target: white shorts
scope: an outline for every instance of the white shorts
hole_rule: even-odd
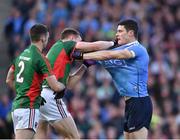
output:
[[[53,121],[60,120],[64,118],[66,118],[70,116],[71,116],[71,115],[67,109],[65,104],[64,103],[62,99],[54,99],[55,95],[53,93],[55,92],[49,88],[43,88],[42,93],[41,91],[41,95],[46,101],[46,103],[42,106],[40,108],[40,120]]]
[[[39,121],[39,109],[22,108],[21,108],[20,109],[16,109],[11,113],[13,121],[14,128],[14,132],[18,129],[33,129],[36,133],[36,129]]]

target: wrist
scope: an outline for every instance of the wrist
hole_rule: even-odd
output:
[[[114,41],[110,41],[112,47],[113,45],[114,47],[115,43]]]
[[[83,52],[76,50],[72,53],[72,58],[79,60],[83,60]]]

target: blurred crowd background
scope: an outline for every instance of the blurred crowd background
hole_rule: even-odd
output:
[[[149,93],[153,101],[154,110],[148,138],[155,139],[180,139],[180,52],[180,0],[12,0],[11,5],[11,12],[4,23],[3,34],[8,52],[9,60],[9,67],[12,60],[29,45],[28,30],[36,23],[42,23],[48,26],[50,33],[50,39],[45,54],[54,42],[60,38],[60,32],[66,27],[72,27],[77,29],[81,34],[84,41],[109,40],[113,40],[115,34],[118,21],[122,19],[133,18],[137,20],[140,28],[139,37],[139,41],[145,46],[149,53],[150,57],[149,72],[148,87]],[[81,138],[96,139],[108,139],[112,138],[119,139],[123,138],[124,101],[118,94],[112,83],[111,77],[101,66],[91,66],[85,74],[80,82],[70,91],[69,90],[64,98],[68,108],[76,122]],[[0,95],[0,138],[13,138],[13,128],[10,113],[12,101],[15,95],[9,88],[7,93]],[[50,127],[48,134],[50,138],[62,138]],[[73,65],[72,70],[76,70],[76,65]]]

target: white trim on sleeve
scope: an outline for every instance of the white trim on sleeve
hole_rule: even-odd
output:
[[[130,50],[131,53],[134,59],[135,55],[136,56],[134,51]]]

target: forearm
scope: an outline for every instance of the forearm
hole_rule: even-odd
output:
[[[132,53],[130,51],[126,50],[122,50],[114,51],[116,50],[112,51],[108,51],[104,50],[106,51],[100,51],[88,53],[84,53],[83,55],[83,59],[86,60],[90,59],[95,60],[101,60],[116,59],[128,59],[134,57]]]
[[[15,87],[14,80],[8,80],[10,81],[6,80],[7,85],[8,83],[9,88],[11,88],[15,93]]]
[[[112,41],[98,41],[94,42],[81,42],[77,43],[76,48],[77,49],[82,51],[83,52],[87,52],[101,50],[105,50],[109,48],[114,45],[114,42]]]
[[[65,87],[63,83],[58,82],[55,76],[56,75],[50,75],[52,76],[48,76],[46,79],[48,83],[48,84],[52,90],[56,91],[54,92],[59,92],[63,90],[64,90]]]
[[[82,64],[78,70],[72,74],[70,75],[68,80],[67,87],[68,89],[72,89],[75,85],[77,83],[79,82],[77,81],[81,81],[80,80],[87,69],[87,67],[86,66]]]
[[[105,51],[98,51],[96,52],[88,53],[84,53],[83,55],[83,59],[86,60],[92,59],[93,60],[103,60],[112,59],[112,57],[109,52]]]

